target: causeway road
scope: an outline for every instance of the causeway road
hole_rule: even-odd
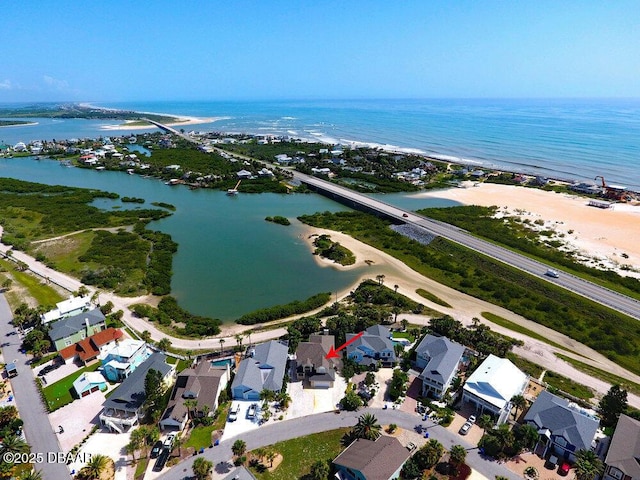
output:
[[[293,177],[317,190],[321,193],[340,198],[353,206],[358,205],[375,211],[400,222],[422,228],[435,235],[440,236],[530,274],[550,282],[603,305],[640,320],[640,301],[565,272],[560,271],[557,279],[545,275],[550,266],[510,250],[474,236],[468,232],[452,225],[425,217],[414,212],[391,205],[382,201],[315,177],[295,172]]]

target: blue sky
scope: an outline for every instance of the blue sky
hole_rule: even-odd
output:
[[[603,1],[543,0],[521,2],[484,0],[480,1],[274,0],[194,1],[81,1],[45,0],[35,2],[3,1],[0,35],[0,102],[61,101],[204,100],[333,98],[552,97],[640,97],[640,2],[636,0]]]

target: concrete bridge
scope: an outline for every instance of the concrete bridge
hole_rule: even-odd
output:
[[[407,224],[420,228],[433,235],[442,237],[518,269],[567,289],[582,296],[640,320],[640,301],[565,272],[561,272],[559,278],[552,278],[545,275],[550,266],[543,263],[476,237],[462,229],[449,224],[431,219],[410,211],[386,203],[380,200],[318,178],[296,172],[295,178],[317,192],[355,209],[382,216],[398,224]]]

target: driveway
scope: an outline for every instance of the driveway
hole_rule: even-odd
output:
[[[44,458],[48,457],[49,451],[57,454],[62,451],[55,434],[50,426],[48,416],[36,386],[32,370],[28,364],[29,357],[19,352],[20,340],[16,335],[7,336],[7,334],[15,331],[13,326],[9,323],[13,317],[9,306],[4,295],[0,293],[0,337],[8,339],[3,349],[4,358],[8,361],[16,360],[18,375],[11,379],[11,388],[20,416],[24,422],[24,433],[33,453],[42,453]],[[46,480],[61,480],[70,478],[69,471],[64,463],[40,463],[35,466],[42,474],[42,478]]]
[[[131,473],[135,467],[127,468],[131,457],[126,455],[124,448],[130,441],[130,437],[129,433],[118,434],[105,431],[98,431],[91,436],[80,449],[78,457],[87,459],[90,456],[85,454],[95,455],[100,454],[110,457],[115,463],[115,480],[128,480],[128,469]],[[77,473],[87,462],[76,462],[69,465],[69,468]]]
[[[291,403],[285,414],[285,419],[291,419],[319,413],[334,411],[338,403],[344,396],[347,384],[343,377],[336,375],[333,388],[327,389],[322,389],[304,388],[303,382],[294,382],[289,384],[287,392],[292,399]]]

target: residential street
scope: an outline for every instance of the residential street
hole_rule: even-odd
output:
[[[9,323],[12,318],[12,313],[4,295],[0,294],[0,335],[3,345],[2,349],[5,362],[16,361],[18,375],[10,380],[14,397],[20,416],[24,422],[24,430],[27,441],[30,445],[32,453],[43,453],[44,462],[33,466],[42,473],[43,480],[61,480],[70,478],[69,471],[64,463],[46,463],[47,457],[49,452],[57,453],[61,451],[56,434],[51,429],[46,411],[42,403],[31,368],[27,364],[28,357],[19,351],[21,341],[18,335],[7,335],[14,332],[14,327]]]
[[[236,439],[240,438],[247,443],[247,451],[297,437],[343,427],[350,427],[356,424],[358,417],[364,413],[369,412],[375,415],[381,425],[393,423],[406,430],[413,430],[416,424],[424,424],[417,415],[395,410],[369,409],[362,409],[356,412],[325,413],[279,422],[272,422],[255,430],[246,433],[241,436],[224,441],[219,446],[205,449],[203,456],[214,463],[214,478],[221,478],[231,470],[221,462],[232,462],[231,446]],[[515,480],[521,477],[494,461],[487,460],[478,455],[478,450],[465,442],[460,436],[430,422],[428,429],[431,438],[437,439],[447,449],[457,444],[466,447],[468,451],[466,463],[488,479],[492,479],[499,475]],[[181,480],[192,474],[192,463],[199,455],[190,458],[168,470],[166,474],[156,477],[162,480]]]

